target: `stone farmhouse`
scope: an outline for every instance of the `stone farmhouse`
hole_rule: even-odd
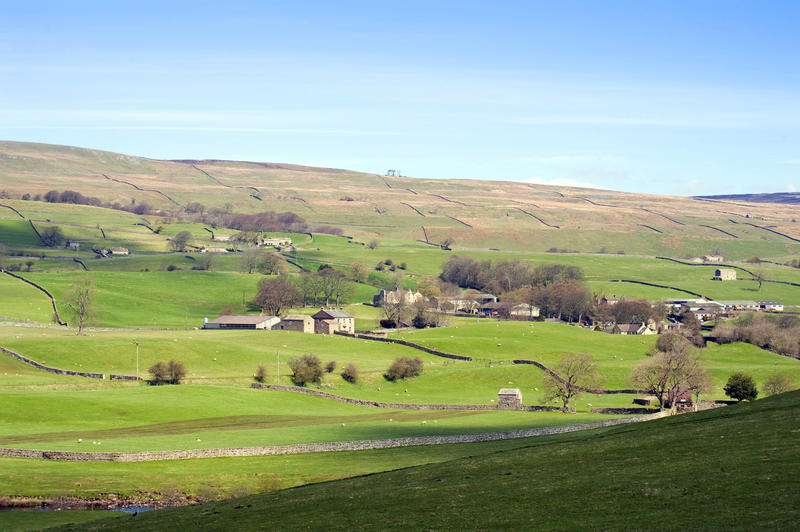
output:
[[[338,332],[355,333],[355,328],[354,324],[355,318],[345,311],[337,309],[323,309],[312,316],[314,323],[314,332],[320,334],[331,334]]]
[[[613,324],[615,325],[603,328],[602,331],[608,334],[633,335],[653,335],[658,334],[658,325],[652,320],[646,324],[642,322],[634,323]]]
[[[228,249],[224,247],[218,246],[204,246],[200,251],[203,253],[227,253]]]
[[[206,329],[253,329],[270,330],[281,321],[277,316],[270,316],[224,315],[212,320],[204,319],[203,328]]]
[[[270,238],[264,238],[260,240],[258,245],[261,246],[281,248],[291,246],[292,242],[291,238],[287,237],[274,237]]]
[[[723,281],[732,280],[736,280],[736,272],[734,269],[726,268],[716,269],[714,277],[712,277],[712,280]]]

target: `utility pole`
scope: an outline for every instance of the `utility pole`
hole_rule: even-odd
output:
[[[280,362],[279,353],[280,352],[276,351],[277,364],[276,371],[276,384],[280,384]]]
[[[134,339],[133,341],[136,346],[136,374],[137,382],[139,379],[139,343],[138,341]]]

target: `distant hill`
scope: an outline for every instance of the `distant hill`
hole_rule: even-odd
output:
[[[771,193],[749,194],[716,195],[700,196],[694,197],[700,199],[721,200],[728,200],[756,203],[800,204],[800,193],[794,192],[787,192],[785,193]]]
[[[384,245],[421,241],[434,246],[451,239],[455,249],[513,252],[542,252],[547,251],[685,257],[707,255],[716,249],[732,260],[754,256],[779,258],[800,253],[800,232],[795,205],[629,193],[508,181],[410,178],[281,163],[212,160],[158,160],[83,148],[0,140],[0,195],[14,200],[42,198],[48,190],[72,190],[108,203],[147,205],[181,216],[186,205],[200,203],[206,211],[223,209],[236,212],[291,211],[308,222],[309,227],[333,226],[359,241],[379,240]],[[16,217],[12,211],[0,208],[0,216]],[[14,204],[24,213],[25,203]]]

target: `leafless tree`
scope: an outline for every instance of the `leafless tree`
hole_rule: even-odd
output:
[[[693,347],[685,338],[675,334],[666,334],[659,339],[659,350],[657,354],[650,356],[639,364],[632,372],[631,379],[634,385],[655,396],[659,403],[662,410],[670,394],[676,395],[683,390],[698,395],[710,387],[710,379],[708,373],[697,361],[694,356]]]
[[[258,284],[258,292],[254,302],[265,312],[271,315],[280,316],[285,309],[298,305],[302,302],[302,296],[296,287],[285,278],[275,278],[269,279],[265,278],[260,280]]]
[[[596,364],[587,353],[574,353],[565,355],[559,363],[554,366],[553,370],[556,374],[546,372],[543,380],[546,388],[546,400],[558,399],[562,401],[564,410],[570,410],[570,400],[578,396],[585,388],[599,384],[599,375]]]
[[[81,335],[84,328],[94,317],[94,301],[96,289],[92,280],[88,275],[84,275],[75,280],[67,297],[66,302],[67,307],[74,316],[78,326],[77,334]]]

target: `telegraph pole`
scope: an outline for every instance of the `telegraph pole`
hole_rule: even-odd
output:
[[[136,374],[137,382],[139,379],[139,343],[138,341],[134,339],[133,342],[136,346]]]

